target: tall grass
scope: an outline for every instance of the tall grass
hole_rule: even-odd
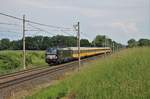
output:
[[[98,60],[95,62],[87,65],[86,68],[81,69],[80,72],[72,74],[70,77],[63,80],[56,84],[45,89],[43,89],[39,92],[29,97],[25,97],[28,99],[58,99],[62,98],[67,99],[115,99],[150,99],[150,48],[133,48],[135,49],[130,49],[124,50],[109,57],[102,59]]]
[[[23,69],[23,56],[22,51],[0,51],[0,74],[3,74],[12,72]],[[28,68],[41,65],[44,64],[46,64],[44,58],[44,51],[27,51],[26,56],[26,62],[27,68]]]

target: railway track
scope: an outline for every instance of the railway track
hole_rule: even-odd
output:
[[[20,83],[24,81],[31,80],[33,79],[47,74],[56,72],[62,70],[72,67],[73,66],[68,66],[73,64],[72,63],[65,63],[67,64],[60,65],[53,67],[46,67],[34,69],[26,70],[15,73],[10,74],[6,75],[0,77],[0,89],[11,86],[12,85]],[[74,61],[73,63],[75,63]]]
[[[38,79],[38,81],[43,77],[47,75],[51,76],[53,79],[53,76],[59,75],[59,76],[63,74],[64,72],[76,69],[78,66],[78,61],[74,61],[72,62],[66,63],[55,66],[50,67],[46,66],[48,67],[34,68],[30,69],[17,72],[5,75],[0,76],[0,91],[1,91],[0,93],[4,92],[5,94],[5,95],[1,94],[0,95],[2,95],[2,97],[2,99],[6,99],[7,98],[3,98],[4,96],[5,97],[7,92],[9,92],[11,87],[16,88],[19,86],[17,85],[22,84],[25,82],[31,81],[35,79]],[[81,60],[82,63],[85,63],[89,61],[90,60],[94,60],[98,58],[98,57],[102,57],[104,55],[97,55],[99,56],[95,56],[87,58]],[[17,86],[17,87],[13,87],[16,86]],[[19,85],[21,86],[23,85]],[[11,90],[12,92],[12,89]],[[0,98],[1,99],[1,97]]]
[[[13,72],[8,74],[0,75],[0,79],[3,79],[9,77],[15,76],[26,73],[36,70],[38,70],[43,69],[48,67],[42,66],[44,67],[37,67],[28,69],[15,72]],[[47,66],[47,65],[46,64],[46,66]]]

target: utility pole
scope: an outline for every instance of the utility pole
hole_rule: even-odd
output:
[[[106,37],[105,35],[105,40],[104,44],[105,50],[105,55],[104,55],[106,58]]]
[[[119,51],[119,46],[117,44],[117,51]]]
[[[79,72],[80,63],[81,65],[80,60],[81,60],[80,57],[80,22],[79,22],[75,25],[73,25],[74,28],[77,33],[77,42],[78,54],[78,70]]]
[[[116,52],[118,52],[118,45],[116,45]]]
[[[26,58],[25,55],[26,57],[25,44],[25,15],[23,15],[23,66],[25,70],[26,68]]]
[[[80,61],[81,61],[80,58],[80,22],[78,22],[77,25],[77,41],[78,53],[78,72],[81,64]]]
[[[95,37],[94,43],[94,47],[96,47],[96,42],[95,44],[96,39]]]
[[[115,52],[114,47],[114,41],[113,43],[113,47],[112,45],[113,53]]]

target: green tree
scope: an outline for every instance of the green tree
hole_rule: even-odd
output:
[[[95,46],[100,47],[104,46],[105,38],[105,36],[99,35],[97,35],[95,39],[92,41],[92,45]]]
[[[44,50],[52,46],[51,42],[51,38],[46,36],[47,37],[43,37],[42,47],[41,50]]]
[[[27,37],[25,38],[26,40],[26,49],[29,50],[35,50],[36,48],[34,41],[33,42],[33,37]]]
[[[11,48],[10,47],[10,40],[6,38],[5,38],[1,40],[0,43],[0,49],[3,50]]]
[[[80,46],[83,47],[89,47],[91,45],[89,41],[86,39],[81,39],[80,42]]]
[[[77,38],[73,36],[67,36],[66,39],[66,45],[69,47],[76,47],[77,45]]]
[[[128,47],[130,48],[138,46],[137,45],[137,43],[135,39],[132,39],[128,40]]]
[[[33,38],[33,43],[35,47],[36,50],[40,50],[42,48],[43,42],[43,36],[36,36],[34,37]]]
[[[13,50],[22,50],[23,49],[22,40],[15,40],[10,42],[12,43],[11,44],[10,49]]]
[[[76,45],[77,41],[76,37],[70,36],[56,35],[57,36],[53,36],[51,39],[51,42],[53,47],[72,47],[77,45],[77,43]]]
[[[65,36],[61,35],[56,35],[57,36],[53,36],[51,39],[52,43],[52,47],[65,47],[66,45]]]
[[[108,47],[112,47],[112,39],[108,38],[106,38],[106,46]]]
[[[138,45],[141,46],[150,46],[150,40],[146,39],[141,39],[138,41]]]

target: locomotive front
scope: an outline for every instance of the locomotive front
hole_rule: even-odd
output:
[[[46,50],[45,57],[45,61],[49,64],[56,63],[58,59],[58,54],[57,56],[58,51],[57,48],[49,48]]]

